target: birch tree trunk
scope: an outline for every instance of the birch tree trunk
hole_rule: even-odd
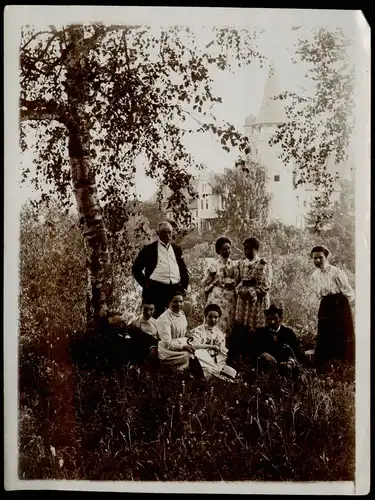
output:
[[[88,277],[88,292],[91,297],[91,310],[87,311],[89,316],[91,315],[95,318],[104,316],[108,310],[112,288],[110,272],[110,265],[106,231],[104,225],[101,208],[99,204],[96,187],[95,176],[92,170],[90,159],[82,153],[80,146],[81,142],[72,132],[69,137],[69,155],[73,188],[78,209],[83,225],[83,236],[85,241],[86,255],[86,262]]]
[[[95,174],[91,161],[89,126],[85,109],[88,88],[88,80],[86,73],[87,52],[90,48],[84,45],[84,40],[81,26],[71,26],[69,30],[70,45],[67,55],[66,91],[68,96],[68,105],[70,116],[67,125],[69,135],[68,142],[68,149],[73,189],[83,228],[83,236],[85,241],[87,270],[88,274],[88,293],[91,293],[91,315],[96,319],[102,317],[107,313],[112,292],[112,285],[107,237],[101,209],[98,198]]]

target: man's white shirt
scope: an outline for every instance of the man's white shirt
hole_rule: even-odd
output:
[[[158,255],[157,263],[156,267],[150,277],[152,280],[166,284],[173,283],[171,284],[176,284],[180,282],[180,274],[179,269],[176,258],[173,248],[170,243],[167,248],[159,239],[157,247]]]

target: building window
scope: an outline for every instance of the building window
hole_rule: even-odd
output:
[[[303,206],[306,207],[307,205],[307,201],[306,200],[303,202]]]
[[[280,174],[275,174],[274,177],[274,181],[276,182],[280,182]]]
[[[206,200],[206,208],[208,211],[208,200]]]
[[[203,211],[203,200],[201,200],[201,208]]]
[[[196,212],[196,216],[198,219],[198,209]]]

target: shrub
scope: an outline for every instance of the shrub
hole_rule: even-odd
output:
[[[83,328],[86,322],[86,276],[84,246],[82,237],[73,216],[64,216],[56,206],[44,207],[38,215],[29,205],[22,207],[21,216],[20,239],[20,292],[19,299],[20,321],[20,344],[43,341],[53,343],[54,339],[50,338],[49,333],[67,329],[71,332],[77,329]]]

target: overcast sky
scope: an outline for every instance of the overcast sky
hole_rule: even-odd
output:
[[[230,9],[233,14],[233,25],[252,26],[265,30],[259,41],[260,51],[273,63],[280,90],[298,91],[301,85],[308,89],[310,84],[304,77],[306,67],[292,64],[291,58],[298,35],[311,36],[311,29],[317,27],[325,27],[333,29],[341,25],[349,35],[353,31],[354,21],[347,11],[328,11],[307,11],[289,11],[273,9],[243,9],[242,13],[252,14],[247,21],[244,15],[238,16],[238,9]],[[217,118],[226,120],[242,130],[246,116],[258,113],[268,72],[268,63],[261,68],[259,62],[255,61],[250,66],[236,70],[235,74],[218,70],[211,73],[214,80],[213,93],[222,97],[222,104],[217,104],[214,112]],[[185,140],[186,146],[198,162],[202,162],[210,169],[218,173],[223,171],[226,166],[232,166],[238,155],[238,149],[227,153],[209,135],[191,134]],[[150,12],[136,10],[138,14],[134,16],[134,22],[139,22],[142,18],[144,23],[154,22],[155,29],[160,29],[160,24],[174,24],[183,19],[195,30],[202,44],[208,27],[214,23],[214,18],[221,15],[224,9],[209,9],[211,16],[207,17],[207,9],[202,9],[198,18],[208,22],[197,24],[197,18],[190,22],[188,15],[172,15],[177,11],[169,8],[165,10],[159,8],[153,12],[159,13],[159,22],[156,14],[149,19]],[[137,192],[144,200],[150,198],[156,189],[155,182],[145,177],[141,158],[137,162]],[[38,196],[28,183],[21,187],[20,202]],[[32,168],[33,154],[28,151],[22,158],[23,165]],[[98,18],[93,13],[90,20],[87,15],[81,19],[87,21],[101,20],[105,22],[111,21],[102,12]],[[45,20],[34,20],[33,25],[41,28],[46,27],[53,22],[49,17],[47,25]],[[54,24],[69,22],[58,15]],[[300,30],[293,31],[290,27],[303,25]],[[117,24],[120,20],[114,11],[113,13]],[[230,16],[225,16],[225,20],[230,24]],[[187,9],[190,14],[196,9]],[[96,10],[90,8],[90,14]],[[79,20],[78,13],[74,18]],[[215,10],[215,16],[211,15]],[[60,23],[55,22],[60,19]]]

